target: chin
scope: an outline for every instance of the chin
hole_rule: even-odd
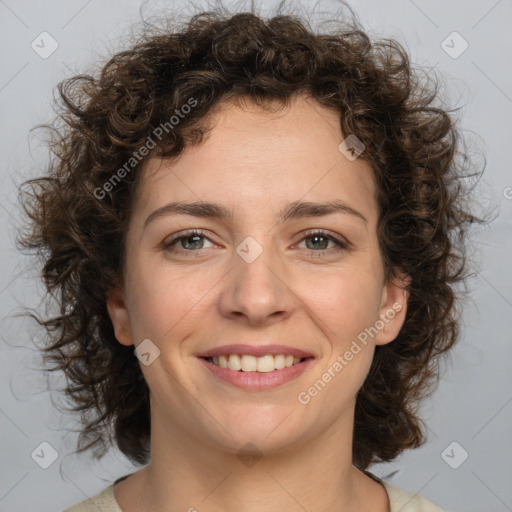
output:
[[[297,418],[291,419],[295,415],[290,407],[286,408],[266,404],[262,406],[242,407],[235,413],[217,414],[216,418],[225,428],[218,427],[213,437],[219,445],[234,453],[238,453],[240,449],[249,443],[253,445],[260,451],[269,452],[282,450],[299,439],[305,427],[305,422],[298,422]]]

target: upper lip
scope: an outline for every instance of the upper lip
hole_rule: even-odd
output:
[[[201,353],[196,357],[217,357],[221,355],[228,355],[232,354],[243,355],[251,355],[255,357],[261,357],[267,355],[291,355],[295,357],[304,358],[314,357],[312,354],[297,348],[280,345],[261,345],[257,346],[245,344],[230,344],[210,349]]]

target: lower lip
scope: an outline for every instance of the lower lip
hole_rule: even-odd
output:
[[[227,368],[223,368],[212,363],[203,358],[199,358],[202,363],[218,378],[235,386],[247,390],[260,391],[272,389],[298,378],[311,364],[315,358],[309,358],[295,365],[270,372],[254,372],[234,371]]]

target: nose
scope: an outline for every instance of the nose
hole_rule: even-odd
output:
[[[219,298],[219,307],[222,315],[255,326],[269,325],[273,323],[287,319],[293,312],[296,307],[297,300],[293,290],[293,283],[290,283],[281,259],[269,246],[264,248],[260,255],[254,260],[240,256],[243,252],[233,254],[233,268],[222,282],[223,288]]]

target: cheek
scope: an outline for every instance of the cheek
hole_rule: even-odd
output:
[[[353,398],[362,385],[368,373],[373,358],[374,348],[368,327],[373,326],[378,316],[381,290],[378,286],[378,277],[371,272],[366,272],[361,269],[343,269],[324,281],[324,286],[313,288],[317,293],[310,293],[307,304],[319,320],[318,325],[325,339],[325,358],[317,377],[321,382],[311,391],[323,395],[317,402],[318,406],[326,401],[334,400],[341,408]],[[324,387],[329,388],[324,392],[320,392]],[[311,386],[316,386],[312,381]]]
[[[299,292],[302,299],[315,313],[324,326],[328,337],[339,342],[346,341],[374,323],[378,315],[381,294],[381,290],[378,286],[378,277],[369,272],[365,272],[354,268],[346,268],[315,279],[308,278],[304,280]]]
[[[159,266],[153,265],[139,265],[136,271],[132,273],[132,279],[130,284],[131,292],[130,314],[132,322],[132,330],[139,339],[150,338],[158,345],[181,330],[194,315],[194,309],[200,309],[201,298],[205,298],[205,292],[214,286],[208,284],[208,280],[197,272],[193,273],[163,265]]]

